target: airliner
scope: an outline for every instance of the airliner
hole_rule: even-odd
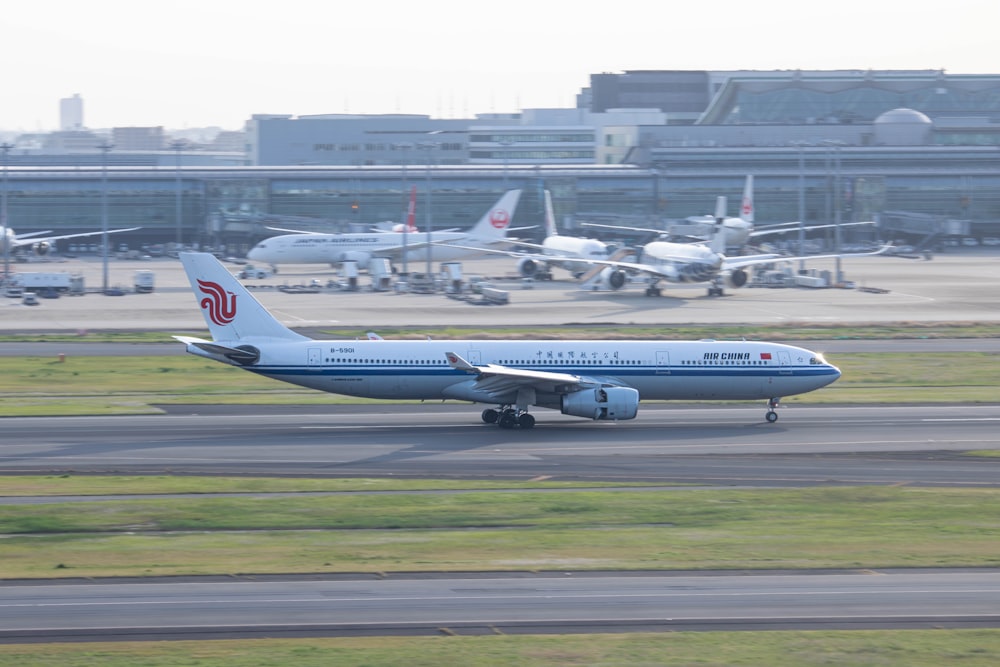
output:
[[[741,249],[753,239],[759,239],[768,236],[798,232],[801,227],[808,232],[820,229],[866,225],[875,225],[876,221],[843,222],[838,224],[812,224],[804,225],[798,221],[772,224],[762,227],[755,227],[754,189],[754,176],[747,174],[738,217],[724,217],[723,222],[726,234],[724,246],[728,249]],[[706,229],[704,233],[695,235],[695,241],[711,241],[718,218],[708,214],[700,216],[690,216],[684,220],[689,223]],[[662,235],[665,231],[657,229],[593,223],[581,223],[585,227],[648,233]]]
[[[747,175],[740,207],[740,213],[738,217],[724,217],[723,222],[726,234],[725,243],[726,248],[740,248],[745,245],[754,234],[754,186],[753,175]],[[716,216],[706,214],[702,216],[690,216],[684,220],[693,225],[701,226],[706,230],[704,235],[698,234],[696,240],[709,241],[714,233],[717,220]],[[585,227],[597,228],[613,230],[623,230],[661,235],[665,234],[664,230],[658,229],[601,224],[597,223],[580,223]]]
[[[422,240],[405,231],[383,231],[363,233],[332,234],[326,233],[300,233],[275,236],[260,242],[247,254],[248,259],[268,263],[275,270],[279,264],[326,264],[337,265],[346,261],[355,261],[360,269],[366,269],[371,258],[384,257],[393,260],[402,258],[404,251],[409,261],[425,261],[430,250],[433,260],[450,261],[480,254],[490,247],[505,242],[508,229],[521,194],[521,189],[507,191],[482,217],[471,229],[465,232],[441,231],[428,235]],[[444,241],[468,244],[464,247],[441,245]]]
[[[503,253],[518,259],[518,272],[525,277],[537,277],[551,279],[551,267],[557,267],[570,272],[574,277],[578,278],[590,269],[592,265],[580,260],[609,258],[609,248],[604,242],[594,239],[559,235],[555,221],[550,191],[544,190],[546,235],[541,245],[514,240],[514,245],[540,250],[540,253],[528,253],[511,250]]]
[[[52,247],[53,242],[58,240],[101,235],[105,233],[101,231],[51,236],[41,236],[50,233],[49,231],[31,232],[18,235],[9,227],[0,227],[0,245],[4,246],[0,250],[0,254],[5,254],[19,247],[30,246],[33,253],[39,256],[44,256],[48,254]],[[142,228],[134,227],[132,228],[109,230],[107,234],[135,231]]]
[[[593,267],[589,273],[580,279],[585,289],[601,289],[618,290],[625,286],[632,275],[646,278],[646,296],[660,296],[659,282],[664,281],[674,283],[709,283],[708,296],[722,296],[726,287],[739,288],[746,284],[749,278],[747,268],[782,261],[812,260],[839,257],[857,257],[883,254],[892,246],[886,245],[873,252],[800,256],[788,256],[772,253],[727,257],[725,253],[726,239],[726,197],[717,197],[715,230],[710,244],[699,243],[693,244],[662,241],[653,241],[642,246],[639,260],[635,262],[614,260],[589,260]]]
[[[398,400],[459,400],[492,405],[481,412],[482,422],[504,428],[531,429],[536,423],[530,407],[549,408],[564,414],[594,420],[630,420],[637,416],[640,400],[767,400],[766,420],[773,423],[778,417],[776,410],[782,397],[814,391],[837,380],[842,372],[816,352],[782,343],[702,340],[698,341],[523,340],[511,341],[467,340],[386,340],[371,335],[361,340],[313,340],[284,327],[212,254],[182,252],[179,256],[211,335],[211,340],[175,335],[189,353],[303,387],[355,397]]]

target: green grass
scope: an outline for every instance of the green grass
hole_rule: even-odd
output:
[[[297,404],[322,405],[379,402],[311,391],[258,376],[233,367],[190,356],[176,357],[68,357],[63,363],[54,358],[26,357],[0,357],[0,416],[17,416],[157,413],[157,404]],[[809,404],[905,402],[912,403],[997,402],[996,387],[1000,386],[1000,355],[985,353],[928,353],[918,354],[869,354],[829,355],[829,361],[838,365],[845,374],[837,383],[816,392],[787,398],[785,402]]]
[[[994,667],[1000,663],[1000,630],[953,630],[877,631],[653,633],[560,636],[406,637],[280,640],[137,642],[0,646],[0,663],[36,667],[174,667],[197,665],[201,667],[258,667],[263,666],[340,667],[439,667],[443,666],[492,667],[515,665],[522,667],[657,667],[688,666],[847,667],[858,666],[941,667],[946,664],[967,667]]]
[[[753,490],[706,489],[521,491],[516,493],[477,491],[450,493],[344,493],[319,496],[291,496],[158,498],[0,506],[0,578],[131,576],[297,572],[341,572],[587,569],[724,569],[1000,566],[1000,491],[991,489],[936,489],[863,487]]]

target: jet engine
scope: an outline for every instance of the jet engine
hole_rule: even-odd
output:
[[[526,277],[533,277],[540,271],[542,267],[541,263],[534,259],[530,258],[523,258],[519,260],[517,267],[521,276]]]
[[[624,270],[608,266],[603,269],[598,276],[598,283],[601,288],[612,290],[618,290],[626,285],[628,278],[627,274]]]
[[[639,401],[639,394],[637,390],[627,387],[604,386],[596,389],[587,389],[564,395],[561,400],[561,413],[598,420],[622,420],[635,418],[637,414]]]
[[[51,249],[51,244],[45,241],[41,241],[32,245],[32,249],[35,254],[39,256],[44,256],[48,254]]]
[[[735,269],[722,275],[723,279],[726,286],[730,288],[739,288],[744,286],[748,280],[748,276],[747,272],[741,269]]]

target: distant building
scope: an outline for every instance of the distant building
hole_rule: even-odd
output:
[[[61,131],[78,131],[84,129],[83,114],[83,100],[79,94],[74,94],[71,98],[64,98],[60,100],[60,122],[59,126]]]
[[[164,148],[165,143],[163,126],[155,127],[116,127],[112,129],[112,142],[116,150],[123,151],[158,151]]]

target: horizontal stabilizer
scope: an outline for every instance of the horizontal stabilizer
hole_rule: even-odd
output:
[[[187,345],[190,352],[215,359],[223,358],[239,365],[249,365],[255,363],[259,360],[260,353],[257,349],[250,346],[232,347],[197,338],[174,335],[173,338]]]

